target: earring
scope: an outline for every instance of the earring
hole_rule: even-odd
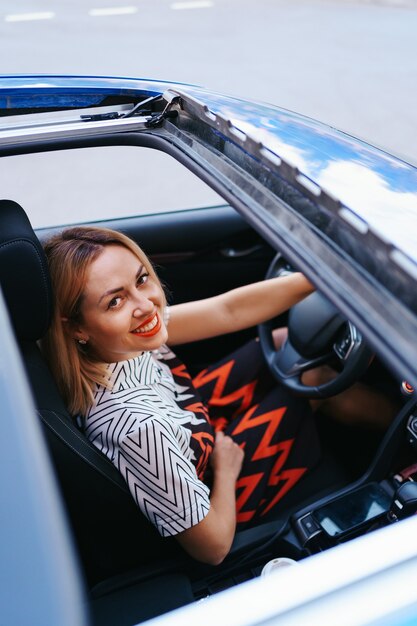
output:
[[[78,342],[81,345],[86,345],[87,343],[87,341],[83,339],[79,339]]]

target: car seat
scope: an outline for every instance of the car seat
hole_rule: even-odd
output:
[[[145,577],[169,572],[175,563],[187,558],[174,540],[163,539],[141,513],[134,502],[123,479],[111,462],[94,447],[80,431],[65,407],[50,371],[40,352],[37,342],[45,333],[51,320],[52,306],[52,294],[46,257],[23,209],[14,201],[0,200],[0,282],[32,390],[38,413],[43,425],[48,447],[57,475],[89,588],[110,577],[124,574],[135,567],[137,579],[141,568]]]

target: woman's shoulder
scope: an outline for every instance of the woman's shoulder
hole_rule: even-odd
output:
[[[97,391],[103,394],[107,394],[113,397],[130,389],[138,389],[158,383],[162,373],[162,370],[159,362],[171,358],[162,346],[161,350],[143,352],[142,354],[133,358],[109,364],[107,369],[108,373],[108,379],[105,385],[97,387]]]
[[[157,354],[153,352],[146,352],[134,358],[108,364],[107,369],[107,377],[103,384],[97,384],[93,392],[93,402],[87,415],[88,418],[101,412],[110,415],[111,411],[118,412],[121,410],[138,409],[145,403],[149,409],[149,404],[155,396],[159,384],[166,386],[172,376],[169,368],[165,362],[171,358],[170,351],[162,348]]]

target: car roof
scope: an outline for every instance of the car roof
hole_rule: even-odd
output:
[[[250,154],[258,158],[268,157],[272,167],[284,164],[286,175],[299,180],[317,196],[321,191],[336,199],[346,207],[344,218],[356,228],[363,231],[369,228],[380,238],[417,262],[417,168],[403,160],[325,124],[276,106],[241,99],[216,93],[199,87],[172,82],[143,79],[90,76],[33,76],[0,76],[0,112],[42,109],[54,110],[98,106],[104,103],[162,95],[169,90],[189,97],[206,117],[206,121],[212,120],[230,140],[243,143]]]
[[[184,91],[202,101],[204,105],[258,143],[258,149],[266,148],[295,170],[295,176],[300,172],[305,178],[303,183],[317,194],[322,190],[335,198],[351,211],[350,219],[359,229],[369,227],[381,238],[391,243],[417,261],[417,168],[401,159],[327,125],[298,114],[270,105],[238,100],[230,97],[202,92],[188,86]],[[249,149],[256,155],[255,141]]]

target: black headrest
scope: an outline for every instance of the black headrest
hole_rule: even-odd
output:
[[[22,340],[37,340],[44,335],[50,323],[52,310],[52,294],[47,261],[41,245],[34,232],[27,216],[22,207],[15,202],[8,200],[0,200],[0,283],[17,337]]]

